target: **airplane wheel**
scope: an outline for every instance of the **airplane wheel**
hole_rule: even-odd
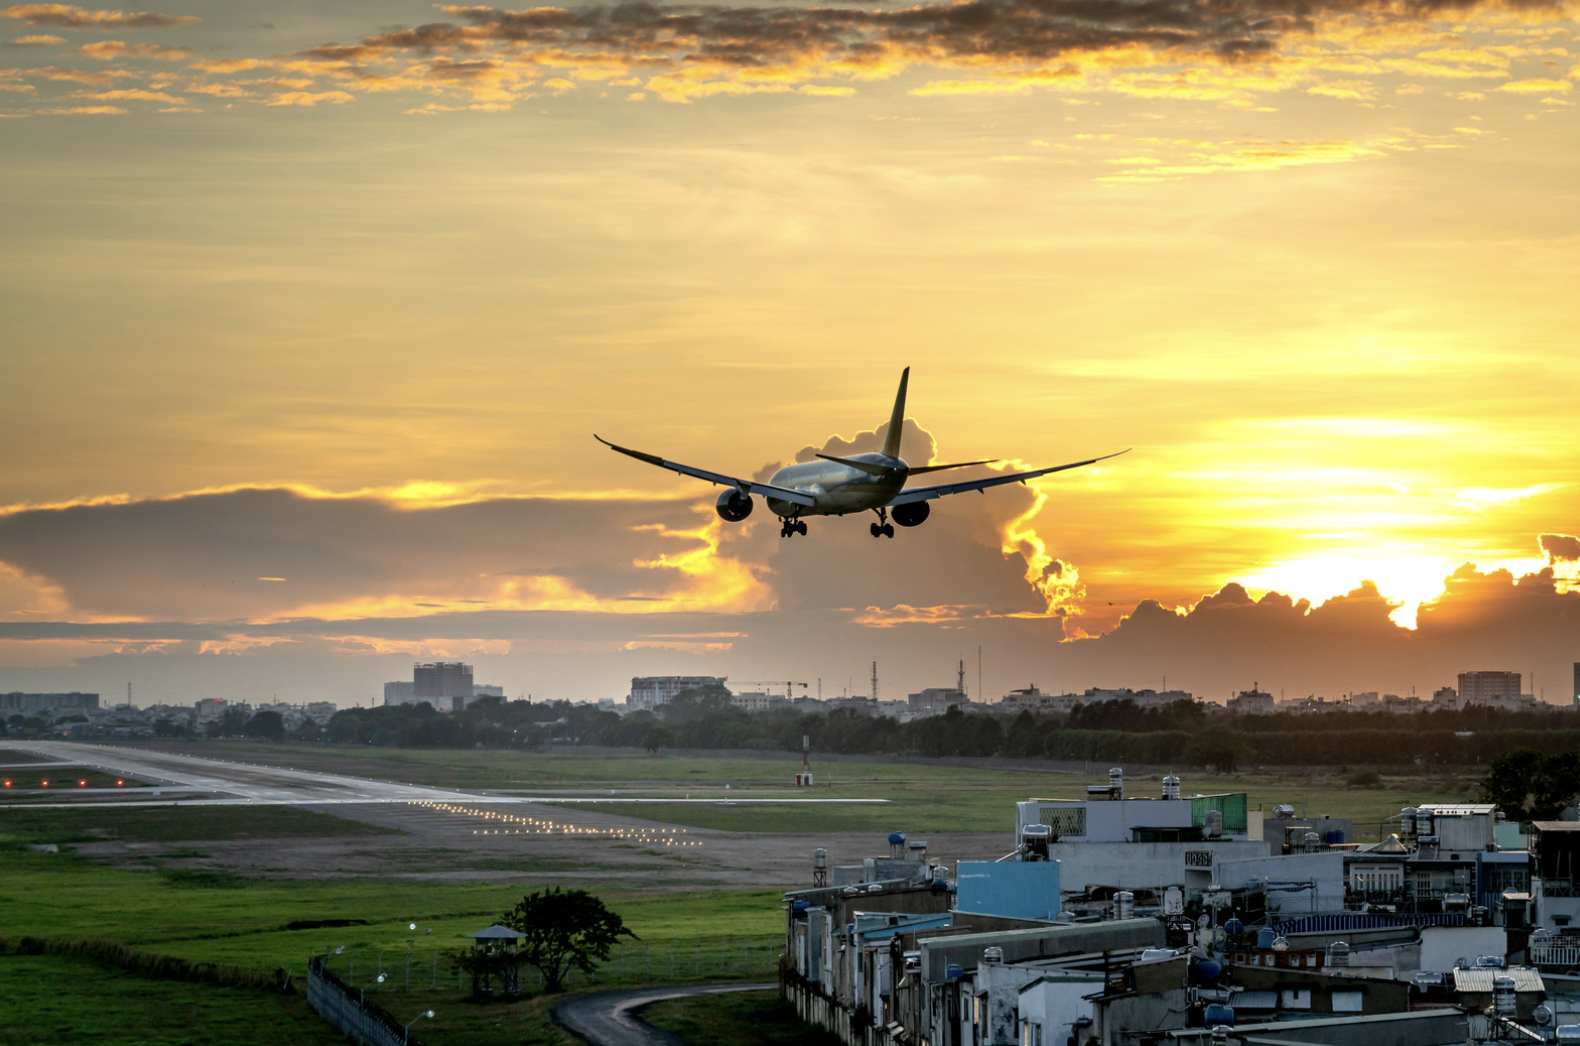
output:
[[[797,521],[796,528],[797,532],[803,536],[806,536],[808,532],[807,524],[803,521]]]
[[[873,522],[870,526],[870,532],[873,537],[878,537],[881,533],[879,525]]]
[[[885,523],[882,528],[882,531],[885,536],[891,539],[893,538],[895,533],[893,525]]]

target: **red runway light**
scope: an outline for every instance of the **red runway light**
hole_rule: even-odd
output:
[[[79,780],[79,786],[85,786],[87,781],[83,780]]]
[[[44,779],[41,783],[41,787],[48,787],[48,781]]]
[[[122,781],[124,780],[117,780],[117,786],[122,786],[124,782]]]

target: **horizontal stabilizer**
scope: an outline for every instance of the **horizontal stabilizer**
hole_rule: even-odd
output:
[[[876,476],[882,476],[893,470],[888,467],[874,463],[816,453],[816,457],[848,466]]]
[[[988,459],[986,460],[963,463],[935,465],[911,467],[909,471],[912,475],[979,465],[992,464],[1001,459]]]

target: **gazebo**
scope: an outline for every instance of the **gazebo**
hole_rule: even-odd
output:
[[[505,926],[497,924],[465,936],[474,940],[474,952],[472,965],[474,997],[486,997],[494,992],[496,983],[500,994],[510,998],[520,994],[516,959],[518,942],[525,934]]]

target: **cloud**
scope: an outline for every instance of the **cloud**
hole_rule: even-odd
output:
[[[170,61],[180,61],[191,57],[194,52],[190,48],[180,47],[170,47],[151,43],[131,44],[124,41],[111,40],[92,43],[79,47],[78,51],[87,56],[107,61],[125,57],[144,57]]]
[[[1549,564],[1554,565],[1561,561],[1573,562],[1580,561],[1580,538],[1562,534],[1542,534],[1539,538],[1539,546],[1548,557]]]
[[[64,38],[47,34],[35,34],[16,37],[6,42],[5,46],[10,47],[51,46],[65,44]]]
[[[0,17],[23,21],[32,26],[48,25],[71,29],[94,28],[151,29],[179,27],[198,23],[202,20],[195,16],[175,16],[150,12],[128,12],[105,10],[89,10],[74,6],[55,3],[14,5],[0,10]]]

